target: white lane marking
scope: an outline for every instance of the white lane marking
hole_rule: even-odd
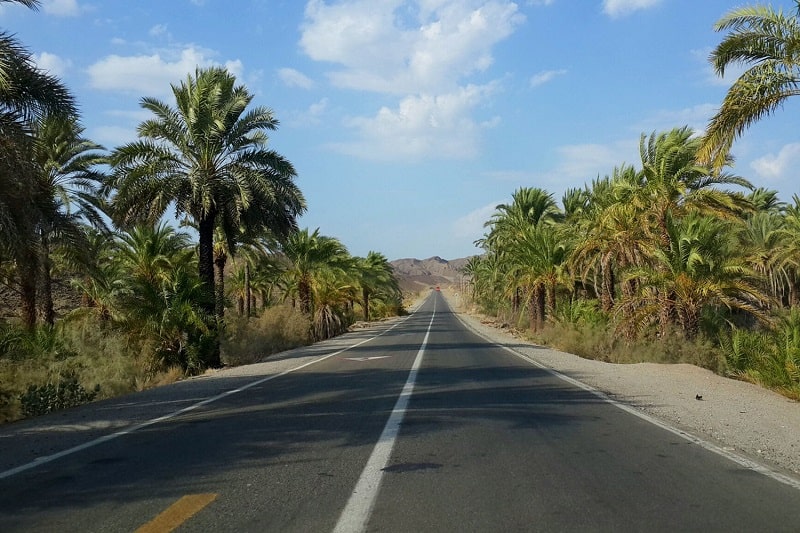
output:
[[[385,355],[383,356],[361,357],[345,357],[341,359],[347,360],[363,362],[367,361],[383,359],[384,358],[389,358],[393,356]]]
[[[412,395],[418,371],[421,365],[436,312],[435,300],[431,319],[424,338],[412,366],[407,380],[386,424],[350,497],[347,504],[341,514],[333,533],[359,533],[365,531],[367,523],[373,509],[383,476],[383,470],[388,462],[402,423],[408,403]]]
[[[222,399],[310,366],[341,354],[351,349],[358,347],[387,333],[410,318],[412,314],[374,336],[370,337],[350,346],[274,375],[269,376],[203,400],[179,410],[144,422],[132,427],[110,434],[105,435],[79,445],[45,456],[39,457],[30,462],[8,470],[0,472],[0,479],[8,478],[20,473],[78,452],[135,432],[153,425],[166,421]]]
[[[696,435],[686,432],[633,407],[616,400],[599,390],[549,367],[524,354],[510,347],[490,339],[464,321],[458,314],[454,313],[460,322],[468,329],[493,345],[498,346],[518,357],[558,378],[595,395],[602,400],[624,411],[678,436],[711,452],[726,458],[743,467],[761,474],[796,489],[800,490],[800,479],[779,472],[732,451],[723,448]]]

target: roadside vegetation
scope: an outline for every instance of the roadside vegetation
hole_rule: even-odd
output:
[[[800,94],[800,64],[798,56],[800,1],[793,17],[766,6],[742,7],[725,14],[715,29],[729,32],[710,57],[720,76],[732,65],[743,64],[748,67],[730,89],[703,136],[685,127],[640,136],[640,159],[635,166],[622,164],[583,187],[567,189],[559,205],[545,189],[520,187],[485,224],[487,231],[478,244],[485,253],[471,259],[464,270],[471,280],[472,299],[482,310],[521,330],[534,340],[586,357],[615,362],[687,362],[768,387],[800,400],[800,196],[787,203],[780,201],[775,191],[756,187],[745,178],[731,173],[731,144],[749,125],[775,111],[787,97]]]
[[[339,239],[297,227],[297,217],[307,210],[293,164],[268,146],[269,136],[280,125],[270,109],[253,105],[253,95],[222,67],[200,68],[172,88],[172,103],[144,96],[139,103],[151,115],[138,126],[138,140],[109,150],[84,137],[76,101],[61,81],[36,69],[29,52],[11,34],[0,32],[0,283],[5,299],[18,304],[18,317],[0,321],[0,422],[139,390],[223,366],[254,362],[272,353],[338,335],[358,320],[374,320],[402,312],[402,296],[388,260],[376,251],[362,258],[351,256]],[[74,297],[74,305],[56,305],[65,291],[53,289],[56,280]],[[7,0],[37,9],[37,0]],[[164,222],[174,216],[177,226]]]

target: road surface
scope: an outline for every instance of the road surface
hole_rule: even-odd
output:
[[[412,316],[288,354],[244,371],[223,373],[0,427],[0,531],[202,531],[414,531],[800,531],[800,490],[734,462],[613,405],[592,392],[562,380],[513,352],[467,331],[436,290]]]

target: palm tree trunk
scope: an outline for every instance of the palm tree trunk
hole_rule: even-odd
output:
[[[50,326],[54,325],[55,317],[54,307],[52,295],[52,261],[49,254],[49,243],[46,236],[42,236],[42,246],[41,285],[41,312],[43,321]]]
[[[300,308],[303,313],[308,315],[311,314],[312,305],[311,304],[311,290],[310,283],[306,279],[302,279],[298,284],[298,295],[300,302]]]
[[[223,253],[217,256],[214,260],[214,265],[216,270],[215,293],[216,291],[215,302],[215,314],[217,318],[221,320],[224,316],[225,298],[225,287],[224,273],[227,260],[227,254]]]
[[[798,283],[796,280],[792,279],[789,284],[789,304],[791,308],[797,307],[800,303],[800,290],[798,290]]]
[[[552,315],[555,313],[556,307],[556,283],[552,282],[547,288],[546,297],[546,312]]]
[[[245,276],[244,280],[245,290],[245,306],[244,311],[247,318],[251,317],[251,286],[250,271],[250,267],[249,263],[245,260]]]
[[[20,281],[22,302],[21,303],[22,321],[25,328],[32,331],[36,326],[37,318],[36,308],[38,259],[34,250],[28,250],[24,255],[26,256],[20,264]]]
[[[669,329],[669,325],[674,314],[674,306],[670,294],[662,295],[661,299],[662,303],[659,316],[660,333],[662,337],[666,335]]]
[[[536,301],[537,310],[536,317],[537,318],[536,331],[540,331],[543,327],[546,314],[546,293],[545,286],[541,283],[536,285],[534,290]]]
[[[696,309],[690,307],[682,309],[680,314],[681,324],[684,333],[688,339],[692,339],[696,337],[699,331],[699,314]]]
[[[364,311],[364,321],[369,321],[369,291],[365,287],[362,291],[362,294],[364,306],[363,313]]]
[[[544,288],[540,283],[531,288],[529,299],[529,311],[530,327],[531,331],[536,332],[540,330],[543,324],[545,311],[545,293]]]
[[[215,317],[215,288],[213,242],[213,237],[215,221],[215,213],[212,213],[199,221],[198,226],[199,245],[198,254],[198,268],[200,280],[204,287],[204,298],[199,307],[208,315],[208,326],[213,339],[211,346],[204,358],[207,366],[211,368],[218,368],[222,366],[219,338],[219,325]]]
[[[215,220],[214,216],[209,215],[205,218],[200,220],[198,224],[199,243],[198,258],[198,267],[200,279],[204,286],[206,301],[202,302],[202,307],[209,315],[213,315],[215,310],[215,292],[214,290],[215,284],[213,244],[213,237]]]
[[[609,258],[604,258],[601,263],[601,274],[602,278],[601,283],[600,297],[602,310],[608,313],[614,307],[614,288],[615,282],[613,268]]]

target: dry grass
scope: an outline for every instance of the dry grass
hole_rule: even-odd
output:
[[[686,363],[709,369],[718,373],[724,371],[725,361],[721,350],[705,339],[688,340],[678,332],[673,332],[664,337],[656,339],[645,338],[630,340],[623,338],[611,328],[603,325],[591,326],[579,326],[568,323],[548,323],[542,331],[535,334],[526,331],[526,337],[539,344],[553,347],[559,350],[577,355],[584,358],[623,364],[647,362],[658,363]]]
[[[288,305],[269,307],[258,317],[253,317],[248,320],[241,318],[230,322],[227,326],[226,335],[222,342],[222,359],[224,364],[231,366],[254,363],[272,354],[297,347],[307,345],[311,342],[311,325],[309,319],[298,310]]]
[[[32,336],[13,329],[3,331],[6,339],[13,338],[14,343],[0,359],[0,423],[20,419],[23,414],[19,397],[31,386],[39,387],[51,383],[57,383],[67,376],[75,376],[82,387],[87,390],[94,390],[99,385],[96,400],[113,397],[158,385],[174,382],[183,377],[182,371],[173,369],[163,372],[154,369],[147,343],[136,337],[113,329],[100,327],[95,320],[86,317],[62,322],[55,330],[42,329]]]

